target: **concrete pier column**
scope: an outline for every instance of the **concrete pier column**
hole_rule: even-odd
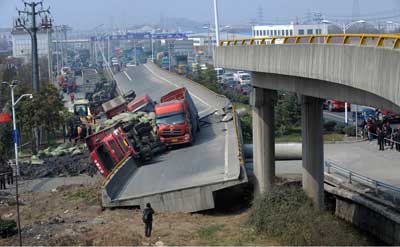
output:
[[[255,194],[257,195],[271,191],[274,184],[275,174],[275,146],[274,123],[274,106],[276,98],[276,90],[271,90],[259,88],[253,88],[251,99],[251,103],[253,107],[253,142],[254,152],[253,160],[255,180]]]
[[[322,99],[306,96],[302,96],[302,139],[303,175],[303,188],[306,193],[313,201],[315,206],[320,209],[324,208],[323,201],[324,203],[324,163],[323,130],[323,101]]]

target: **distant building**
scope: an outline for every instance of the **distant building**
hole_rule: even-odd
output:
[[[320,24],[300,24],[278,25],[271,25],[253,26],[252,31],[252,36],[255,38],[263,37],[282,36],[287,36],[308,35],[329,34],[331,25],[322,23]]]
[[[12,55],[15,57],[25,58],[23,59],[28,60],[31,58],[31,36],[25,31],[20,30],[16,30],[14,29],[11,34],[12,36]],[[37,37],[38,55],[39,57],[46,56],[47,56],[49,51],[48,48],[49,35],[51,35],[51,32],[44,31],[40,31],[38,32],[37,33]]]
[[[6,41],[8,42],[11,42],[12,38],[11,31],[13,30],[10,28],[0,28],[0,41],[1,39]]]

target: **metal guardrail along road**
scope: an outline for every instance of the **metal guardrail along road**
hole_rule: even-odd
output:
[[[359,183],[368,187],[372,187],[377,195],[380,191],[384,191],[384,190],[393,192],[398,193],[400,193],[400,188],[372,179],[354,172],[340,166],[331,161],[325,161],[325,166],[327,169],[327,174],[331,174],[333,170],[335,170],[341,175],[342,175],[347,178],[349,183],[355,182]]]
[[[378,47],[382,47],[396,49],[400,49],[400,34],[330,34],[328,35],[312,35],[290,36],[283,36],[265,37],[244,39],[232,40],[223,40],[220,42],[220,46],[234,46],[253,45],[294,44],[331,44],[354,45],[361,46]]]

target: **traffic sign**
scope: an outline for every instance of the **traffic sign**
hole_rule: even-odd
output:
[[[155,34],[147,33],[129,33],[128,31],[128,33],[120,35],[110,35],[94,36],[90,37],[91,41],[99,41],[116,40],[120,41],[127,40],[148,40],[153,39],[157,40],[164,39],[184,39],[188,36],[184,33],[153,33]]]
[[[9,113],[0,113],[0,123],[7,123],[11,121],[11,118]]]
[[[17,130],[13,130],[13,142],[17,144],[18,146],[19,144],[19,139],[20,139],[18,128]]]

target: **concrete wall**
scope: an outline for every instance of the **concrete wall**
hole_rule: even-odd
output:
[[[372,234],[379,239],[390,245],[400,245],[400,225],[398,221],[388,218],[377,212],[363,205],[356,203],[351,200],[337,197],[336,202],[336,206],[335,215],[349,222],[363,230],[368,232]]]
[[[240,70],[247,70],[261,73],[253,73],[253,85],[259,87],[296,92],[300,94],[320,98],[341,100],[362,105],[368,105],[400,112],[400,62],[400,51],[386,48],[363,47],[347,45],[293,44],[285,45],[243,46],[229,46],[216,48],[215,55],[215,66]]]
[[[119,194],[121,191],[123,187],[132,175],[137,170],[138,166],[137,162],[132,158],[130,158],[125,161],[125,163],[121,164],[120,168],[116,170],[114,174],[108,180],[104,186],[102,191],[103,195],[103,205],[106,202],[114,200]],[[125,180],[125,183],[120,182]]]
[[[247,183],[248,180],[245,169],[242,165],[240,168],[241,174],[239,179],[201,186],[197,186],[176,190],[159,193],[121,200],[112,200],[108,194],[112,191],[103,188],[103,196],[102,207],[113,207],[138,206],[144,208],[146,203],[150,202],[153,208],[158,212],[184,212],[188,213],[202,211],[214,208],[214,192],[218,191],[238,185]]]

